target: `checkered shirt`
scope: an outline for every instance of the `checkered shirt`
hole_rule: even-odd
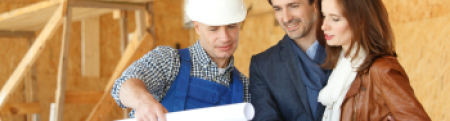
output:
[[[126,80],[131,79],[138,79],[143,81],[149,92],[153,95],[156,100],[160,102],[164,97],[170,88],[171,85],[176,78],[179,72],[180,64],[180,60],[178,50],[167,46],[158,46],[157,48],[151,51],[135,62],[122,73],[122,76],[115,81],[113,88],[111,92],[112,96],[120,107],[126,108],[121,102],[119,98],[119,91],[122,85]],[[234,67],[234,58],[232,57],[228,66],[226,69],[225,73],[219,73],[219,69],[216,63],[213,61],[211,59],[203,49],[199,42],[197,42],[189,48],[192,64],[190,75],[194,77],[206,80],[209,80],[228,87],[230,80],[230,75]],[[243,82],[244,88],[243,86],[244,93],[243,102],[250,102],[250,95],[248,92],[249,79],[242,74],[240,74],[240,78]],[[134,110],[130,113],[130,117],[134,118]]]

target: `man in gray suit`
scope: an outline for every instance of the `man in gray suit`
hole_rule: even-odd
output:
[[[320,23],[316,22],[320,11],[316,6],[316,0],[268,0],[273,7],[275,16],[280,26],[286,33],[283,39],[276,45],[259,54],[252,57],[250,68],[250,91],[252,100],[255,110],[255,116],[253,121],[257,121],[268,120],[272,121],[276,120],[299,121],[321,121],[325,107],[317,101],[319,92],[326,84],[331,70],[324,70],[318,66],[324,63],[326,56],[324,47],[325,41],[316,37],[316,31]]]

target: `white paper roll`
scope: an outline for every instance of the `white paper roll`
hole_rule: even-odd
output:
[[[248,121],[253,119],[255,111],[254,110],[253,106],[249,103],[235,103],[237,104],[222,105],[222,106],[203,108],[188,110],[184,111],[167,113],[166,116],[167,121]],[[129,119],[127,120],[120,120],[123,121],[136,121],[133,119]]]
[[[238,103],[236,104],[232,104],[214,107],[203,108],[170,113],[166,114],[167,121],[247,121],[253,119],[254,115],[254,110],[253,106],[249,103]]]

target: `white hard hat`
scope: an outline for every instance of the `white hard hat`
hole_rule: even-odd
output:
[[[242,22],[245,19],[247,12],[245,4],[242,0],[188,0],[187,7],[186,5],[186,10],[187,14],[192,21],[196,21],[212,26],[219,26]]]

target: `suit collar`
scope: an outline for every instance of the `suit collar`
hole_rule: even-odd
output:
[[[290,39],[288,35],[285,35],[281,41],[280,40],[281,49],[285,49],[286,47],[290,47],[291,46],[289,41],[293,41],[294,40]]]

